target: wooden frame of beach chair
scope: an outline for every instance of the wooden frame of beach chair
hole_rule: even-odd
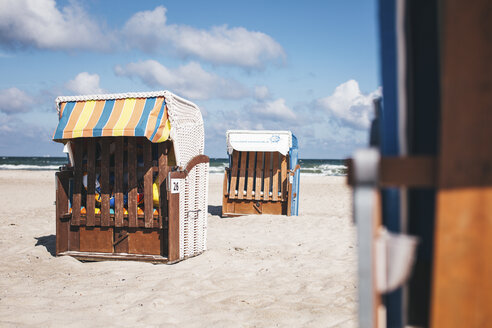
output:
[[[56,174],[56,255],[68,255],[85,261],[110,260],[136,260],[157,263],[172,263],[202,253],[206,247],[206,231],[208,167],[209,158],[200,153],[203,148],[196,147],[196,155],[187,160],[180,151],[178,140],[168,140],[154,144],[146,136],[91,136],[63,139],[70,147],[71,164],[61,168]],[[195,132],[198,137],[197,146],[203,135],[203,125],[196,124]],[[174,95],[166,93],[166,106],[171,107]],[[122,95],[121,100],[132,99],[126,95]],[[110,94],[105,100],[116,98]],[[178,125],[176,136],[181,136]],[[193,109],[197,117],[200,111]],[[64,134],[67,128],[60,127]],[[77,99],[74,101],[89,101]],[[176,156],[181,154],[181,160]],[[145,94],[140,97],[150,96]]]
[[[293,199],[298,200],[298,183],[300,166],[296,164],[293,170],[289,168],[291,161],[290,154],[283,155],[277,151],[241,151],[233,149],[230,158],[230,167],[225,169],[223,185],[222,217],[229,217],[252,214],[297,215],[298,212],[292,213],[292,207]],[[297,203],[293,208],[297,211]],[[233,133],[239,131],[229,131]]]
[[[375,148],[357,150],[354,154],[354,158],[348,161],[348,184],[353,185],[354,220],[357,226],[359,282],[358,284],[359,326],[370,327],[386,327],[386,311],[382,301],[382,292],[378,291],[377,280],[381,278],[376,276],[381,273],[381,265],[385,267],[387,258],[380,252],[376,252],[376,241],[383,225],[382,220],[382,188],[395,187],[427,188],[435,186],[436,162],[434,158],[427,156],[397,157],[380,157],[379,151]]]
[[[407,120],[405,133],[397,137],[407,139],[410,152],[389,154],[373,149],[371,153],[382,154],[372,162],[374,169],[367,175],[368,164],[355,158],[348,179],[354,187],[354,215],[358,225],[364,225],[364,230],[358,227],[359,249],[359,278],[359,327],[409,326],[434,327],[485,327],[492,321],[492,264],[490,252],[492,247],[492,152],[490,144],[492,137],[491,85],[492,79],[490,60],[492,20],[486,18],[485,12],[490,12],[490,1],[478,0],[471,5],[462,1],[400,2],[383,1],[383,16],[387,17],[389,22],[395,22],[404,33],[394,33],[401,38],[387,47],[392,53],[397,44],[400,49],[416,49],[420,54],[407,63],[403,59],[397,67],[405,67],[401,102],[408,104],[408,114],[395,105],[385,107],[386,119],[397,114]],[[398,221],[405,221],[406,229],[413,228],[421,239],[419,254],[430,253],[430,257],[419,259],[417,254],[413,276],[403,289],[408,296],[413,292],[422,292],[418,297],[404,299],[401,295],[393,305],[387,296],[383,301],[375,285],[376,262],[374,257],[375,233],[378,226],[389,222],[388,218]],[[389,188],[400,193],[400,199],[383,199]],[[396,211],[386,211],[389,203],[405,203]],[[388,131],[380,137],[393,141],[399,139]],[[415,149],[417,142],[412,136],[418,136],[425,147]],[[390,315],[394,316],[396,311],[400,323],[388,322]],[[391,28],[386,25],[386,36],[392,39]],[[414,199],[408,195],[418,192],[420,197]],[[435,70],[427,75],[429,66]],[[439,49],[429,49],[430,43]],[[369,203],[374,211],[367,210]],[[386,310],[380,311],[383,302]],[[434,142],[436,147],[426,147]]]
[[[197,164],[209,162],[205,155],[196,156],[184,171],[178,172],[176,167],[168,167],[168,153],[172,146],[170,140],[154,146],[147,139],[135,137],[103,137],[101,138],[83,138],[73,140],[75,166],[65,168],[56,174],[57,184],[57,222],[56,255],[69,255],[84,260],[111,259],[126,259],[159,262],[175,261],[179,259],[179,193],[168,193],[169,179],[185,178]],[[137,207],[138,176],[143,176],[143,206]],[[158,178],[159,202],[156,209],[153,203],[153,193],[154,173]],[[96,213],[96,176],[100,176],[100,212]],[[138,166],[136,151],[139,147],[143,148],[143,166]],[[110,161],[109,148],[115,147],[114,160]],[[84,172],[87,172],[87,189],[83,185]],[[114,194],[114,212],[110,206],[110,198]],[[96,160],[96,150],[100,146],[101,156]],[[128,195],[128,203],[124,205],[124,195]],[[114,176],[114,181],[110,184],[110,176]],[[143,213],[139,213],[139,209],[143,209]]]

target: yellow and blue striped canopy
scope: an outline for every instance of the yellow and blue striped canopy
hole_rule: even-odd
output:
[[[164,96],[155,96],[157,97],[112,99],[100,100],[83,100],[59,102],[59,123],[53,137],[55,141],[63,142],[63,140],[84,137],[129,136],[145,137],[154,143],[158,143],[166,141],[169,136],[171,127],[168,117],[166,102]]]

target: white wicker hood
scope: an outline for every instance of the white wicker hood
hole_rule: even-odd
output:
[[[265,130],[261,131],[253,130],[230,130],[226,132],[227,146],[228,153],[231,154],[233,150],[242,151],[259,151],[268,152],[277,151],[284,155],[286,155],[292,146],[292,135],[290,131],[273,131]]]

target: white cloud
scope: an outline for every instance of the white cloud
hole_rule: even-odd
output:
[[[136,46],[146,51],[152,52],[161,47],[166,47],[162,44],[167,38],[162,34],[165,34],[167,29],[166,22],[167,18],[166,15],[167,9],[161,6],[157,6],[153,11],[142,11],[135,14],[128,20],[122,30],[123,33],[132,46]]]
[[[34,103],[34,99],[25,92],[14,87],[11,88],[0,90],[0,112],[8,114],[12,114],[30,111],[33,103]]]
[[[118,76],[137,77],[141,79],[143,83],[151,87],[158,87],[167,89],[185,97],[196,99],[207,99],[214,98],[237,99],[245,97],[249,95],[249,91],[237,81],[225,79],[216,75],[205,71],[197,62],[192,62],[177,68],[169,68],[164,66],[158,62],[153,60],[149,60],[127,64],[124,66],[115,66],[115,72]]]
[[[268,87],[264,86],[256,86],[255,89],[255,98],[258,100],[265,100],[270,98],[270,93]]]
[[[268,118],[274,120],[284,121],[285,120],[295,120],[296,116],[294,112],[285,104],[285,101],[282,97],[273,101],[259,102],[251,107],[251,111],[257,115],[257,117]]]
[[[87,72],[81,72],[72,80],[66,83],[65,87],[71,91],[79,95],[86,94],[98,94],[106,92],[99,86],[100,82],[100,78],[98,74],[90,74]]]
[[[216,64],[235,65],[247,68],[262,68],[266,62],[284,59],[285,53],[281,45],[268,35],[262,32],[250,31],[242,27],[236,27],[230,28],[226,25],[212,27],[210,30],[197,29],[186,25],[167,24],[166,8],[159,6],[152,11],[146,11],[138,12],[127,21],[123,29],[123,33],[131,46],[135,46],[147,51],[154,51],[160,47],[167,51],[170,46],[181,56],[192,56]]]
[[[209,29],[198,29],[184,24],[167,24],[166,8],[160,5],[153,10],[137,12],[119,29],[108,30],[104,23],[92,18],[76,0],[70,1],[63,7],[57,7],[56,0],[1,0],[0,5],[0,46],[7,48],[33,48],[55,50],[86,50],[109,51],[127,46],[139,48],[147,52],[163,52],[184,57],[190,57],[219,65],[230,65],[253,69],[262,69],[267,63],[285,60],[285,52],[281,45],[270,36],[262,32],[248,30],[243,27],[214,26]]]
[[[315,100],[311,103],[306,103],[296,107],[296,112],[298,125],[296,134],[299,139],[303,155],[307,158],[345,158],[350,156],[355,149],[368,146],[370,124],[373,117],[373,99],[382,95],[381,87],[369,93],[362,93],[356,80],[350,80],[339,85],[330,96]]]
[[[1,0],[0,5],[0,44],[9,47],[32,47],[42,49],[64,50],[79,49],[109,49],[108,34],[103,32],[98,22],[93,20],[76,2],[72,1],[66,6],[61,9],[57,8],[55,0]]]
[[[365,95],[361,92],[357,81],[353,80],[350,80],[337,87],[332,95],[318,100],[318,105],[332,115],[332,117],[346,125],[356,129],[368,129],[370,125],[373,114],[373,99],[377,97],[381,96],[381,89],[379,88],[369,94]]]

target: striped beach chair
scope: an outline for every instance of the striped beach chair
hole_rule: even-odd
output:
[[[202,117],[199,108],[194,104],[167,91],[158,92],[115,94],[56,98],[56,104],[59,115],[59,123],[52,139],[65,145],[71,162],[56,173],[57,184],[56,213],[56,255],[69,255],[82,260],[139,260],[153,262],[175,262],[201,253],[206,249],[208,157],[204,155],[204,133]]]

